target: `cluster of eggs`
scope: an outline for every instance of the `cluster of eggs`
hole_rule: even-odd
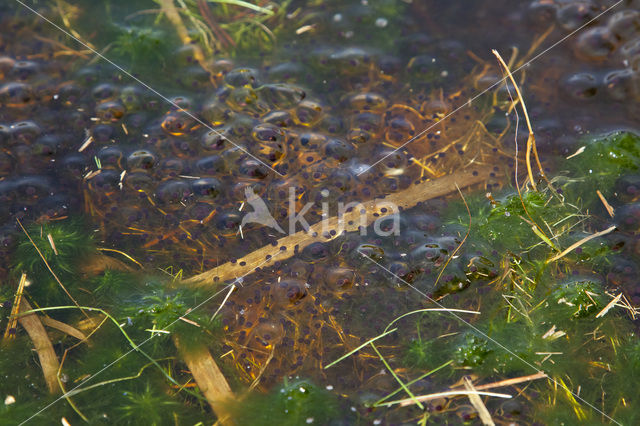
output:
[[[239,285],[223,309],[223,325],[230,339],[227,344],[240,375],[250,382],[260,375],[262,384],[278,381],[282,375],[314,375],[343,351],[345,346],[357,346],[364,337],[380,334],[389,322],[406,312],[421,307],[427,298],[437,299],[473,286],[480,291],[499,276],[499,254],[481,241],[468,241],[456,252],[464,236],[463,228],[443,224],[437,213],[441,203],[436,203],[430,208],[417,208],[401,213],[399,234],[391,233],[392,219],[380,225],[380,229],[391,234],[386,236],[376,235],[373,226],[367,227],[367,235],[353,234],[325,243],[315,243],[302,250],[295,260],[277,263],[251,275],[251,285]],[[353,387],[351,375],[337,374],[335,385],[346,388]],[[445,273],[437,277],[446,264]]]
[[[26,224],[42,219],[67,216],[69,212],[82,206],[80,188],[69,181],[60,173],[64,157],[69,151],[77,135],[67,124],[79,119],[78,115],[68,113],[62,106],[61,100],[54,95],[66,77],[68,63],[55,57],[55,52],[50,44],[33,38],[31,27],[5,22],[6,28],[10,28],[15,39],[30,40],[23,43],[13,43],[5,38],[0,49],[0,254],[0,273],[6,272],[9,253],[19,231],[18,220]]]
[[[613,2],[575,1],[542,1],[536,0],[529,6],[530,19],[547,25],[554,20],[567,33],[578,31],[569,40],[578,63],[585,69],[565,75],[560,80],[560,85],[566,95],[575,100],[596,99],[623,102],[636,102],[640,95],[640,12],[629,5],[626,9],[615,7],[596,20],[591,22],[611,6]]]
[[[450,97],[417,91],[404,99],[407,89],[398,77],[388,75],[363,49],[343,48],[310,52],[311,63],[319,62],[346,75],[348,82],[330,92],[336,103],[309,95],[295,75],[275,66],[261,72],[251,68],[235,68],[231,61],[223,60],[214,63],[211,88],[191,96],[185,95],[159,101],[138,85],[106,80],[95,67],[79,70],[76,81],[65,86],[65,99],[70,110],[84,109],[90,122],[85,135],[75,142],[82,152],[71,153],[63,162],[66,168],[75,169],[85,191],[85,204],[89,212],[106,223],[110,238],[117,240],[123,235],[144,251],[142,260],[172,259],[174,266],[208,268],[247,253],[247,248],[255,248],[274,242],[284,234],[251,224],[241,227],[250,195],[260,196],[277,222],[286,228],[287,217],[309,205],[304,217],[311,225],[324,217],[323,205],[330,204],[330,215],[336,215],[338,203],[361,202],[403,189],[422,179],[441,176],[475,154],[450,141],[462,137],[469,127],[437,123],[456,102],[465,102],[461,92]],[[419,167],[411,161],[433,152],[426,167]],[[177,245],[186,244],[185,263],[174,255]],[[263,82],[262,75],[281,78],[285,82]],[[472,123],[477,113],[473,110],[460,121]],[[409,140],[416,140],[398,151]],[[71,99],[68,93],[78,93]]]

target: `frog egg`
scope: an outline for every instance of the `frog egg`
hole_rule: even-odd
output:
[[[55,95],[57,96],[57,101],[64,105],[69,106],[78,104],[82,98],[83,94],[83,90],[80,86],[73,82],[65,82],[58,87],[55,91]]]
[[[406,154],[405,154],[400,150],[394,151],[384,148],[377,151],[374,158],[374,162],[379,161],[375,168],[385,176],[398,176],[404,174],[409,166],[409,162]]]
[[[30,145],[35,140],[39,137],[42,131],[39,125],[32,121],[23,121],[21,122],[13,123],[10,127],[11,136],[14,143],[22,143]]]
[[[157,163],[157,159],[155,155],[150,151],[145,149],[141,149],[131,152],[127,157],[127,169],[130,171],[148,171],[152,169]]]
[[[10,78],[11,77],[20,80],[26,80],[36,75],[41,71],[41,67],[38,63],[31,61],[15,61],[8,74]]]
[[[598,79],[593,74],[586,72],[578,72],[580,73],[573,74],[564,79],[561,83],[561,87],[571,98],[578,100],[586,100],[592,98],[597,94],[599,87]]]
[[[93,97],[96,101],[100,101],[109,100],[115,98],[118,94],[118,88],[114,85],[110,83],[102,83],[94,87],[91,92]]]
[[[618,40],[607,27],[593,27],[581,33],[576,40],[575,46],[578,54],[582,59],[593,61],[600,61],[604,60],[612,54],[618,45]]]
[[[352,158],[356,155],[356,149],[354,145],[348,142],[336,138],[332,138],[325,141],[323,148],[324,153],[327,157],[332,158],[342,163]]]
[[[12,202],[16,199],[17,195],[17,188],[15,182],[12,180],[6,179],[0,181],[0,205],[8,209],[11,205]]]
[[[256,116],[263,115],[269,111],[269,107],[257,91],[250,87],[238,87],[240,88],[235,88],[229,93],[229,97],[225,100],[228,106],[235,111],[247,113]]]
[[[245,137],[249,137],[254,127],[258,124],[257,120],[245,114],[240,114],[235,116],[234,116],[233,120],[228,124],[227,128],[229,131],[229,136],[236,140],[240,140]]]
[[[252,136],[255,142],[261,143],[270,142],[280,144],[284,144],[286,139],[286,135],[284,131],[280,128],[272,124],[262,123],[254,127],[252,131]]]
[[[215,127],[223,125],[227,122],[232,118],[234,113],[232,109],[227,105],[215,98],[203,104],[201,111],[201,116],[213,126]]]
[[[585,24],[596,16],[599,11],[593,2],[589,1],[575,1],[577,2],[572,2],[558,8],[556,15],[556,20],[561,27],[568,31],[573,31]]]
[[[525,14],[526,19],[533,24],[540,27],[548,26],[550,22],[554,20],[556,15],[558,6],[556,4],[548,2],[544,0],[535,0],[530,3]]]
[[[25,83],[12,82],[2,85],[0,88],[0,105],[12,108],[21,108],[32,104],[36,99],[36,97],[33,89],[30,85]]]
[[[304,90],[295,86],[287,84],[266,84],[259,87],[256,91],[260,96],[266,102],[274,109],[282,109],[284,110],[293,108],[306,98],[306,94]]]
[[[56,171],[61,175],[68,178],[75,179],[81,179],[85,172],[88,166],[89,162],[83,154],[79,153],[72,153],[62,158],[56,165]]]
[[[631,286],[637,286],[638,269],[636,264],[626,259],[617,258],[611,267],[606,277],[608,283],[619,287],[628,288]]]
[[[401,115],[394,115],[396,116],[391,116],[386,119],[386,130],[384,136],[386,141],[395,146],[399,146],[405,143],[417,133],[414,125],[408,118]]]
[[[389,271],[397,278],[393,280],[398,286],[402,286],[408,283],[412,283],[416,278],[420,271],[412,269],[407,262],[396,261],[389,264],[388,267]]]
[[[328,64],[335,69],[340,71],[342,74],[353,75],[367,72],[372,59],[371,55],[363,49],[355,47],[348,47],[336,51],[330,54],[328,58]]]
[[[636,72],[640,71],[640,36],[630,40],[620,47],[617,54],[618,58],[627,63],[627,67],[631,69]]]
[[[321,104],[315,101],[309,100],[305,100],[300,102],[294,111],[294,119],[296,124],[308,127],[314,126],[316,124],[321,120],[323,113],[323,108]]]
[[[134,205],[135,206],[123,206],[117,209],[115,218],[121,225],[128,226],[132,226],[144,224],[148,219],[148,215],[145,210],[138,206]]]
[[[323,274],[324,282],[331,292],[336,291],[346,291],[353,287],[357,279],[355,270],[345,267],[334,267],[327,270],[325,274]]]
[[[95,86],[98,81],[99,77],[101,73],[101,68],[98,66],[88,66],[84,67],[77,72],[75,76],[77,82],[85,86]]]
[[[371,92],[365,93],[359,93],[352,95],[348,98],[347,102],[350,107],[355,110],[370,111],[383,111],[387,108],[388,102],[386,98],[382,95],[377,93]]]
[[[327,114],[323,116],[321,120],[317,126],[318,130],[323,131],[331,135],[336,135],[344,133],[345,127],[344,120],[339,117]]]
[[[229,210],[227,211],[222,211],[218,212],[215,216],[215,224],[216,228],[220,231],[220,235],[227,236],[234,236],[238,233],[240,224],[242,223],[242,214],[236,210]]]
[[[226,148],[230,145],[227,136],[231,130],[224,128],[213,131],[208,131],[201,136],[200,143],[201,147],[208,151],[218,151]]]
[[[181,46],[173,52],[173,59],[176,66],[180,69],[197,64],[197,59],[198,54],[197,49],[198,49],[197,45],[193,44],[186,44]]]
[[[633,71],[626,69],[615,70],[606,74],[603,80],[605,91],[610,98],[617,101],[622,101],[632,99],[637,94],[634,89],[635,85],[636,76]]]
[[[115,137],[115,130],[111,125],[107,124],[96,124],[91,130],[91,134],[95,142],[102,143],[109,141],[111,138]]]
[[[358,181],[357,177],[351,171],[344,169],[337,169],[330,174],[329,181],[329,185],[332,190],[330,191],[336,193],[341,196],[345,194],[351,190],[357,185]]]
[[[215,75],[226,75],[230,71],[234,69],[234,63],[232,59],[226,58],[222,58],[220,59],[216,59],[210,63],[209,68]]]
[[[175,136],[180,136],[189,133],[198,124],[193,117],[184,110],[177,110],[166,114],[162,121],[161,126],[168,134]]]
[[[630,203],[616,209],[614,218],[615,222],[620,230],[632,232],[634,233],[640,231],[640,203]]]
[[[95,156],[100,160],[102,168],[106,169],[111,168],[119,170],[122,169],[123,163],[124,155],[121,149],[115,146],[102,147]]]
[[[200,159],[195,163],[194,168],[196,175],[206,175],[210,176],[217,175],[224,173],[226,168],[225,160],[221,156],[217,155],[211,155]]]
[[[12,69],[15,63],[15,60],[8,56],[0,56],[0,76],[5,77],[8,72]]]
[[[45,134],[36,140],[33,144],[31,148],[32,154],[37,157],[43,157],[49,159],[54,158],[64,145],[68,145],[68,141],[63,139],[62,135],[54,134]]]
[[[237,68],[229,71],[226,75],[224,79],[225,83],[230,86],[235,88],[242,87],[251,87],[255,88],[259,86],[258,75],[258,71],[254,69],[250,68]]]
[[[626,175],[621,177],[616,181],[615,186],[617,196],[621,201],[626,202],[637,199],[640,195],[640,175]]]
[[[438,266],[444,262],[444,256],[447,251],[443,251],[441,247],[435,239],[428,239],[426,243],[420,245],[411,251],[409,257],[412,262],[420,265],[427,266],[434,265]]]
[[[607,26],[610,31],[615,38],[620,41],[625,41],[640,33],[640,11],[629,9],[613,13],[608,21]]]
[[[304,70],[303,66],[296,62],[283,62],[269,67],[267,73],[270,81],[278,81],[283,82],[292,83],[296,81],[300,81],[304,75]]]
[[[182,86],[186,88],[193,89],[203,89],[211,84],[211,74],[200,65],[195,65],[181,69],[179,77],[179,81]]]
[[[257,181],[252,179],[244,179],[240,178],[232,184],[230,189],[228,192],[230,197],[234,200],[244,202],[246,201],[245,192],[246,188],[250,187],[254,193],[260,196],[264,196],[267,189],[267,187],[264,182]]]
[[[283,279],[272,285],[272,295],[275,303],[287,306],[298,305],[306,297],[307,293],[306,284],[304,281],[296,279]]]
[[[283,128],[289,128],[294,127],[295,123],[292,116],[290,112],[286,111],[271,111],[261,118],[266,123],[271,124]]]
[[[260,350],[268,350],[281,341],[285,334],[284,329],[281,323],[276,321],[264,318],[260,318],[260,321],[254,327],[248,337],[248,347],[255,347]]]
[[[0,151],[0,176],[7,176],[11,175],[14,168],[15,163],[15,159],[7,153]]]
[[[139,86],[135,85],[129,85],[122,88],[119,98],[120,102],[123,104],[127,111],[127,112],[138,111],[142,109],[145,103],[145,93],[143,88]]]
[[[183,179],[172,179],[161,182],[157,187],[154,195],[155,195],[156,200],[165,205],[170,205],[179,206],[186,202],[192,193],[189,183]]]
[[[191,109],[193,102],[189,97],[185,96],[175,96],[170,99],[170,109],[173,111],[180,110],[187,111]]]
[[[89,188],[96,192],[98,194],[109,194],[119,190],[120,176],[120,172],[116,170],[110,169],[101,170],[98,174],[92,177],[87,181]]]
[[[239,172],[243,175],[247,177],[258,179],[263,179],[267,177],[271,172],[265,165],[256,160],[252,158],[247,158],[240,163]]]
[[[145,172],[141,171],[134,171],[126,173],[123,179],[123,188],[136,192],[143,192],[148,194],[152,194],[155,184],[154,179]]]
[[[211,215],[215,211],[215,207],[209,203],[201,202],[196,202],[188,207],[185,212],[184,218],[187,219],[202,221]]]
[[[440,219],[432,215],[424,213],[416,213],[411,215],[410,216],[410,222],[412,226],[421,231],[427,234],[433,234],[437,232],[441,227],[441,223]]]
[[[196,198],[200,201],[205,201],[212,202],[215,200],[219,200],[224,194],[224,187],[222,183],[218,179],[212,178],[202,178],[191,181],[191,188],[192,192]]]
[[[162,160],[158,166],[156,174],[160,177],[175,177],[182,174],[187,168],[185,160],[178,158],[173,158],[169,157]]]
[[[108,122],[115,122],[119,120],[123,117],[125,113],[125,108],[123,104],[118,101],[107,101],[101,103],[96,106],[95,111],[96,115],[101,121]]]

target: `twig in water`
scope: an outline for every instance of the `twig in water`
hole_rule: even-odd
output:
[[[559,254],[548,260],[546,263],[550,263],[559,259],[563,257],[569,253],[576,248],[589,241],[592,239],[608,234],[616,229],[616,225],[614,225],[604,230],[588,236],[573,244]]]
[[[495,424],[491,417],[491,416],[485,405],[475,389],[473,384],[469,378],[466,376],[462,379],[464,379],[464,385],[467,391],[469,391],[468,397],[471,403],[478,413],[480,419],[485,426],[495,426]]]
[[[602,203],[607,211],[607,212],[613,219],[614,215],[614,211],[613,207],[609,204],[603,195],[599,190],[596,190],[596,192]]]

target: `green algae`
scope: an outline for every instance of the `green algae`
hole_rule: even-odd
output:
[[[613,195],[614,185],[617,179],[626,174],[636,171],[640,168],[640,136],[634,133],[621,131],[606,135],[584,140],[581,145],[585,150],[566,161],[567,176],[560,178],[561,183],[560,187],[567,198],[588,207],[592,206],[598,199],[595,190],[600,190],[605,197],[609,198]]]
[[[235,420],[242,424],[269,425],[275,424],[287,426],[306,424],[329,424],[340,417],[344,419],[344,414],[340,415],[339,402],[332,393],[317,386],[305,379],[296,378],[291,380],[285,379],[284,383],[266,395],[256,394],[249,395],[245,400],[238,403],[235,409]]]

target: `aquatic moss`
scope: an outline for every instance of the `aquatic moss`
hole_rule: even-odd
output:
[[[453,354],[454,361],[458,366],[473,367],[481,365],[487,357],[493,350],[489,346],[488,342],[485,338],[472,333],[464,333],[458,340],[457,346]]]
[[[55,279],[42,258],[42,256],[72,295],[78,284],[76,268],[91,255],[97,253],[94,241],[82,222],[75,220],[62,221],[29,226],[27,230],[31,239],[23,234],[13,254],[13,269],[16,275],[25,272],[32,284],[28,287],[29,293],[44,306],[51,306],[70,303],[68,297]],[[54,245],[49,240],[49,234]]]
[[[592,280],[575,280],[561,284],[553,290],[549,298],[549,302],[552,306],[554,303],[558,309],[568,318],[582,318],[593,315],[599,312],[606,304],[600,284]]]
[[[610,197],[616,180],[626,173],[637,171],[640,167],[640,136],[630,132],[615,132],[608,135],[599,136],[591,140],[583,141],[584,152],[569,159],[565,163],[569,173],[569,179],[560,186],[566,197],[572,200],[581,201],[586,208],[597,200],[596,189],[600,190],[606,197]]]
[[[253,394],[243,401],[239,402],[235,408],[235,419],[238,424],[269,425],[277,424],[282,426],[309,424],[327,424],[339,416],[339,406],[337,398],[330,392],[319,387],[304,379],[297,378],[290,381],[285,379],[284,383],[267,394]]]

